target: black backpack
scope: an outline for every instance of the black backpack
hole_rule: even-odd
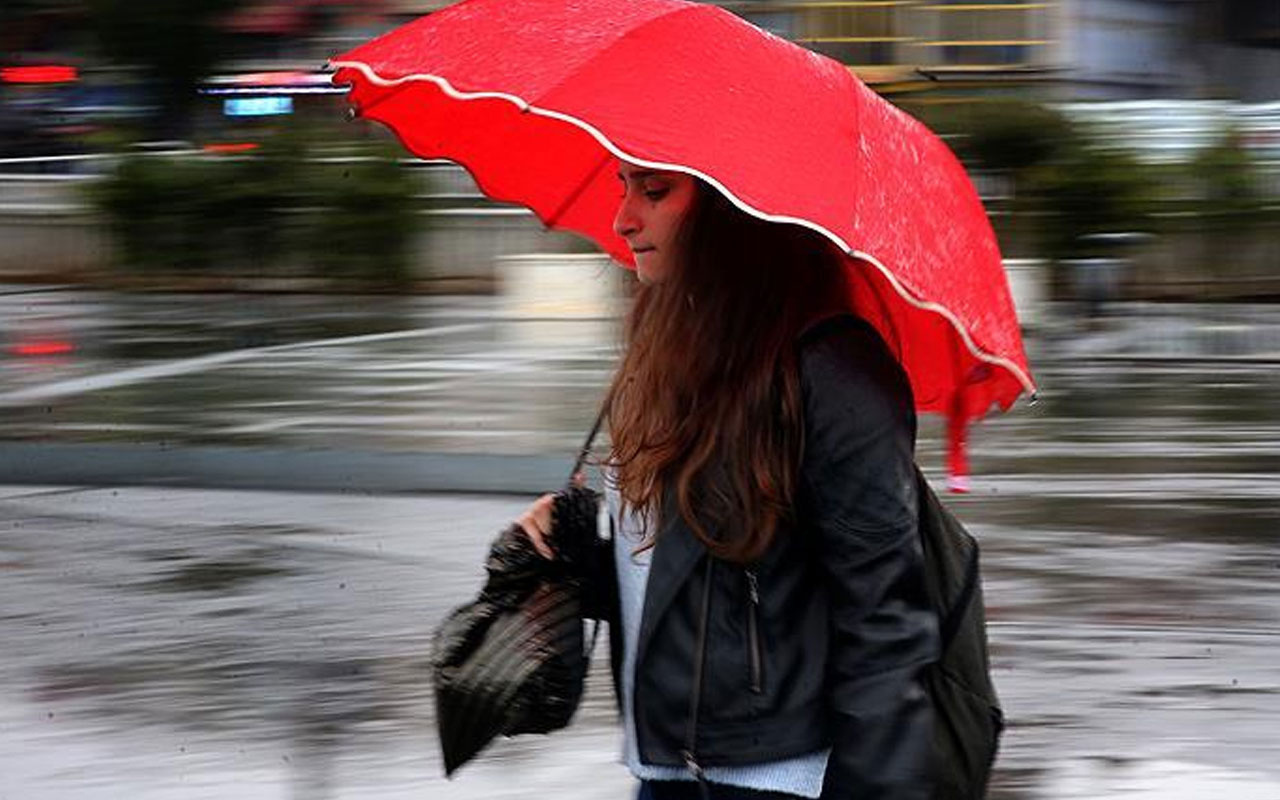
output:
[[[990,676],[985,613],[979,570],[979,549],[977,541],[943,505],[917,468],[919,530],[922,542],[928,595],[939,619],[941,646],[940,659],[926,668],[923,681],[935,707],[934,760],[935,799],[940,800],[979,800],[983,798],[1004,725],[1003,713]]]

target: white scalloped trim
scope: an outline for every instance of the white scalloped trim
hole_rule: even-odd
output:
[[[941,315],[952,325],[969,351],[979,360],[1005,368],[1021,383],[1034,403],[1038,391],[1030,378],[1017,364],[1005,357],[989,353],[977,346],[964,326],[951,311],[941,304],[916,298],[887,267],[872,255],[854,249],[838,235],[822,226],[802,218],[767,213],[745,203],[714,177],[689,166],[643,159],[625,152],[612,143],[604,134],[589,123],[570,115],[534,106],[518,96],[500,92],[465,92],[455,89],[444,77],[420,73],[389,80],[380,76],[367,63],[358,61],[333,61],[328,63],[333,69],[352,68],[362,73],[373,84],[389,87],[411,82],[431,82],[436,84],[448,95],[456,100],[501,99],[510,102],[522,111],[566,122],[587,132],[604,148],[618,158],[636,165],[664,171],[677,171],[697,177],[713,186],[744,212],[766,221],[796,224],[814,231],[828,238],[850,256],[865,260],[876,268],[902,298],[915,307]]]

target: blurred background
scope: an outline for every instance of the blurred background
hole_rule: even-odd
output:
[[[410,159],[385,131],[346,116],[344,99],[322,68],[326,59],[443,4],[410,0],[7,0],[0,8],[0,657],[0,798],[616,797],[631,792],[603,663],[575,726],[556,735],[501,741],[451,783],[441,778],[427,669],[431,630],[477,588],[488,540],[536,494],[562,484],[618,357],[618,327],[633,279],[575,236],[545,231],[525,209],[488,202],[459,166]],[[1280,4],[1272,0],[1143,0],[723,2],[759,26],[833,57],[942,135],[970,169],[998,233],[1042,397],[971,431],[972,492],[948,500],[983,543],[995,675],[1009,720],[992,798],[1280,798],[1280,671],[1274,658],[1280,611]],[[942,423],[923,419],[918,454],[927,474],[942,485]]]

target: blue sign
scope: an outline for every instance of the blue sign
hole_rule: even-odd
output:
[[[224,99],[224,114],[228,116],[257,116],[290,114],[293,110],[293,102],[291,97],[285,96],[268,96],[264,97],[241,97]]]

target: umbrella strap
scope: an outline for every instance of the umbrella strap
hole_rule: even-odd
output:
[[[611,387],[589,432],[584,443],[580,449],[578,456],[571,471],[566,485],[572,485],[573,476],[579,472],[590,453],[593,442],[600,429],[611,404],[615,388]]]
[[[579,471],[589,454],[593,442],[600,428],[612,402],[613,394],[613,388],[611,387],[584,442],[569,478],[570,485],[574,475]],[[591,638],[586,654],[588,664],[594,652],[599,632],[600,620],[596,619],[593,624]]]

